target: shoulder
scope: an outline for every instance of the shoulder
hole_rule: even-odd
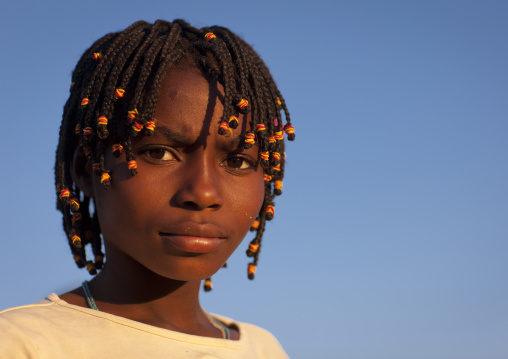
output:
[[[288,357],[278,340],[271,332],[258,326],[252,324],[235,321],[226,317],[214,314],[213,316],[220,320],[228,326],[235,325],[238,327],[240,335],[240,340],[249,350],[257,353],[259,358],[288,358]]]
[[[37,358],[38,356],[35,343],[33,338],[41,334],[40,327],[41,323],[47,322],[52,320],[53,307],[55,303],[48,299],[29,305],[21,306],[7,309],[0,311],[0,333],[3,333],[0,337],[0,358]]]

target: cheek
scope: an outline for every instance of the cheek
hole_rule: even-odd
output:
[[[241,217],[241,222],[246,228],[244,236],[250,228],[253,222],[258,216],[264,200],[265,190],[263,176],[256,176],[253,181],[250,181],[249,186],[237,189],[238,196],[233,199],[233,210],[237,213],[236,217]]]

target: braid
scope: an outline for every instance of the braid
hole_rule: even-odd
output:
[[[71,176],[70,166],[76,149],[80,147],[104,187],[108,188],[111,183],[110,172],[105,163],[106,150],[112,146],[114,156],[119,157],[123,150],[132,176],[137,174],[137,165],[132,149],[132,138],[142,132],[144,136],[152,134],[156,125],[154,117],[161,83],[167,71],[185,58],[190,59],[195,66],[218,81],[224,89],[224,109],[218,127],[218,133],[225,136],[231,136],[239,125],[239,115],[251,112],[250,123],[242,123],[241,133],[245,133],[243,147],[248,148],[257,143],[259,147],[261,165],[264,171],[265,191],[263,204],[251,230],[255,232],[246,254],[253,259],[248,268],[248,277],[253,280],[258,262],[266,222],[274,217],[274,197],[281,194],[285,160],[283,134],[287,133],[289,141],[294,139],[294,131],[286,105],[267,67],[250,45],[226,28],[216,26],[200,29],[194,28],[182,19],[170,23],[159,19],[153,25],[143,21],[136,22],[121,32],[111,33],[96,41],[82,56],[73,72],[70,95],[64,107],[62,123],[60,129],[55,168],[55,184],[57,195],[57,208],[63,213],[63,225],[73,257],[78,267],[85,267],[92,275],[102,268],[104,260],[100,227],[96,210],[91,215],[92,200],[79,190]],[[93,261],[87,259],[85,247],[91,245]],[[205,282],[205,287],[208,291],[212,286],[210,277]]]

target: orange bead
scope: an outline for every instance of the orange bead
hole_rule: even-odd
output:
[[[117,99],[124,97],[125,91],[124,89],[116,89],[114,93],[114,97]]]
[[[99,117],[98,121],[98,125],[106,125],[106,127],[108,123],[108,119],[104,116],[100,116],[102,117]]]
[[[110,176],[107,172],[103,172],[105,173],[102,173],[100,182],[103,183],[109,181],[110,181]]]
[[[66,198],[70,196],[70,191],[67,189],[60,191],[60,193],[59,198],[61,199]]]
[[[123,148],[124,147],[120,144],[114,144],[112,148],[113,153],[114,152],[119,151],[117,152],[122,152]]]
[[[216,34],[215,36],[212,32],[209,32],[205,34],[204,37],[206,40],[207,41],[211,41],[211,40],[216,38]]]
[[[260,245],[259,244],[255,244],[251,243],[249,245],[249,251],[254,252],[252,253],[256,253]]]
[[[251,226],[251,230],[255,230],[259,228],[260,224],[260,222],[257,218],[252,224]]]
[[[132,160],[128,162],[128,169],[131,170],[135,169],[137,168],[137,164],[135,160]]]
[[[245,99],[241,99],[237,104],[236,106],[240,108],[242,110],[246,107],[248,106],[248,101]]]
[[[155,121],[148,121],[146,125],[146,129],[152,131],[156,130],[155,129]]]
[[[245,136],[245,143],[250,144],[255,144],[255,134],[253,133],[246,133]]]
[[[132,125],[132,129],[137,132],[139,132],[143,129],[143,125],[140,124],[135,121],[134,122]]]
[[[138,114],[138,110],[135,108],[134,110],[130,111],[128,111],[128,116],[126,116],[130,119],[135,120],[137,118]]]

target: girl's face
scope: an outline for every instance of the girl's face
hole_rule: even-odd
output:
[[[138,166],[138,174],[131,178],[124,155],[116,160],[108,149],[106,156],[106,167],[111,169],[111,187],[106,191],[95,178],[93,188],[100,225],[106,245],[107,267],[133,265],[140,265],[161,276],[181,281],[200,280],[211,276],[222,266],[241,242],[261,208],[264,196],[263,172],[258,163],[258,147],[244,150],[239,137],[249,129],[245,119],[231,137],[220,136],[217,131],[223,109],[223,90],[221,85],[202,76],[198,70],[185,68],[170,70],[161,84],[155,116],[156,128],[152,136],[140,135],[133,139],[132,146]]]

